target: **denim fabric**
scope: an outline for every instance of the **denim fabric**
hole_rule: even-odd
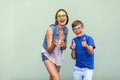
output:
[[[50,26],[50,27],[53,31],[52,41],[56,39],[60,40],[59,39],[59,33],[60,29],[58,25],[54,26]],[[64,38],[65,43],[67,39],[68,30],[67,26],[64,26],[64,37],[63,35]],[[47,46],[46,37],[44,39],[43,46],[47,51]]]
[[[79,68],[75,66],[74,69],[72,80],[92,80],[93,73],[93,69],[83,68]]]
[[[48,59],[44,54],[44,53],[41,54],[42,58],[42,61],[48,60]]]

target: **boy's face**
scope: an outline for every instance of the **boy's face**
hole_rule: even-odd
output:
[[[72,28],[73,31],[77,37],[81,37],[84,33],[84,28],[85,27],[81,26],[81,24]]]

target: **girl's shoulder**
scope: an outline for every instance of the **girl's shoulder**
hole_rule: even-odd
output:
[[[49,28],[51,28],[53,30],[58,26],[54,25],[50,25]]]

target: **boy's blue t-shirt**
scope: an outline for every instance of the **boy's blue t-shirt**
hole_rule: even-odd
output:
[[[91,55],[88,53],[86,48],[82,46],[82,42],[84,39],[84,37],[88,45],[91,45],[93,48],[94,50],[96,46],[95,45],[93,38],[85,34],[83,36],[74,38],[73,40],[75,41],[76,46],[75,50],[76,58],[76,62],[75,66],[79,67],[80,68],[85,68],[94,69],[94,53]]]

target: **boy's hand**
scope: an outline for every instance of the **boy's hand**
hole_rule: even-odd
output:
[[[71,44],[71,45],[72,50],[75,50],[76,45],[74,41],[74,39]]]
[[[88,46],[85,38],[83,38],[82,45],[83,47],[87,47]]]

